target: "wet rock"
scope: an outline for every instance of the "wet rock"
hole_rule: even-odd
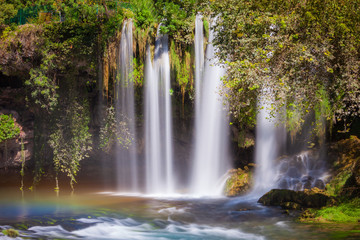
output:
[[[303,185],[303,189],[311,189],[312,185],[311,181],[310,180],[306,181]]]
[[[357,136],[352,136],[348,139],[342,140],[337,143],[332,150],[339,156],[334,163],[335,168],[333,176],[331,180],[326,186],[327,191],[334,195],[338,195],[349,198],[354,198],[360,196],[360,140]]]
[[[248,192],[249,191],[252,184],[252,174],[251,170],[252,166],[245,166],[244,169],[239,168],[237,169],[233,169],[229,171],[230,176],[226,182],[225,195],[229,197],[233,197],[242,195]]]
[[[313,179],[313,177],[309,176],[303,176],[301,179],[302,182],[305,183],[310,181],[310,183]]]
[[[303,190],[303,184],[299,181],[296,185],[295,183],[294,189],[295,191],[299,191]]]
[[[301,210],[302,208],[300,204],[293,202],[284,202],[286,203],[282,203],[280,206],[284,209],[297,210]]]
[[[320,208],[329,204],[333,203],[335,200],[331,197],[325,194],[325,192],[315,188],[314,189],[303,191],[296,191],[284,189],[274,189],[270,191],[260,198],[258,202],[263,204],[267,206],[281,206],[290,207],[290,206],[298,208]]]
[[[316,179],[314,185],[314,187],[321,189],[325,189],[325,185],[323,181],[324,180],[318,179]]]

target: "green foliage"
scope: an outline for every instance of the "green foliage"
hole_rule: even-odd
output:
[[[326,186],[326,191],[329,195],[334,196],[335,196],[339,195],[343,187],[347,180],[352,174],[350,170],[346,170],[341,172],[332,179]]]
[[[360,1],[335,1],[330,4],[323,1],[270,1],[264,0],[248,1],[226,0],[214,2],[211,6],[215,15],[221,14],[221,19],[214,28],[218,33],[214,43],[220,48],[219,55],[224,61],[229,61],[228,78],[224,80],[224,92],[230,104],[231,111],[236,119],[243,123],[249,124],[255,113],[252,109],[256,108],[255,103],[262,89],[271,89],[271,95],[274,101],[273,112],[280,112],[284,106],[289,110],[287,117],[297,116],[290,126],[292,131],[299,129],[295,123],[303,122],[309,112],[316,111],[316,120],[323,118],[328,121],[339,120],[352,116],[357,116],[360,112],[358,105],[360,101],[359,59],[353,56],[358,56],[360,51]]]
[[[9,3],[11,1],[4,0],[0,0],[0,26],[4,24],[7,19],[12,18],[17,12],[17,10],[14,5],[15,4]]]
[[[151,26],[155,23],[157,19],[156,18],[155,9],[153,0],[134,0],[136,1],[132,1],[135,17],[135,23],[136,27],[141,29],[145,29]]]
[[[53,162],[56,173],[63,172],[70,178],[70,185],[73,190],[73,183],[76,182],[76,176],[80,166],[80,161],[88,157],[88,153],[92,150],[91,143],[92,145],[91,135],[89,132],[89,126],[90,118],[88,110],[88,104],[84,101],[81,105],[76,98],[67,108],[63,110],[63,115],[61,119],[59,119],[53,132],[50,136],[49,143],[50,146],[53,150]]]
[[[2,230],[2,233],[6,236],[10,237],[11,238],[17,238],[19,236],[19,232],[17,230],[13,229],[4,229],[6,230]]]
[[[181,59],[175,45],[174,41],[172,41],[170,45],[171,69],[175,72],[176,78],[176,80],[180,87],[185,91],[186,87],[189,82],[190,77],[190,53],[186,50],[183,59]]]
[[[135,86],[141,86],[143,85],[144,75],[144,63],[140,61],[136,58],[133,58],[133,71],[131,77],[133,80]]]
[[[34,99],[36,104],[39,104],[43,108],[51,112],[57,104],[58,100],[58,95],[56,91],[59,88],[56,84],[56,78],[52,79],[46,76],[46,67],[42,66],[44,68],[32,69],[30,71],[30,79],[25,82],[25,85],[29,86],[32,90],[31,95]]]
[[[360,214],[360,198],[354,198],[354,199],[342,203],[337,206],[327,207],[324,208],[320,210],[316,211],[315,215],[318,220],[323,220],[333,222],[358,222]]]
[[[210,26],[209,21],[205,18],[203,18],[203,22],[204,34],[206,37],[207,38],[209,38],[209,30]]]
[[[8,115],[2,114],[0,116],[0,142],[7,141],[5,140],[11,139],[17,137],[20,133],[20,127],[16,125],[12,115]]]
[[[132,144],[133,138],[127,126],[127,122],[123,116],[121,122],[117,121],[114,108],[112,106],[106,109],[106,114],[103,121],[104,123],[100,130],[100,148],[104,151],[109,151],[113,144],[118,144],[124,148],[128,148]]]
[[[160,15],[163,23],[164,24],[161,28],[161,32],[169,34],[177,43],[180,43],[184,46],[192,44],[193,38],[194,21],[196,13],[197,6],[197,2],[195,0],[173,1],[161,0],[157,1],[155,5],[159,15]]]

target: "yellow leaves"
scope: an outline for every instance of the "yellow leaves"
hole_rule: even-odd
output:
[[[259,88],[259,85],[257,84],[255,84],[251,86],[250,85],[249,90],[255,90]]]
[[[279,84],[280,86],[284,86],[284,83],[282,79],[280,77],[279,82]]]
[[[328,67],[327,70],[327,72],[332,73],[334,73],[334,70],[333,69]]]

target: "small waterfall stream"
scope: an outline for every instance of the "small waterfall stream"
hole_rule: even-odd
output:
[[[139,191],[138,174],[138,167],[136,151],[137,147],[136,141],[135,124],[136,120],[135,117],[134,94],[134,85],[132,77],[133,67],[133,35],[132,31],[133,25],[132,20],[127,20],[123,25],[120,45],[118,62],[119,64],[119,68],[117,76],[116,86],[117,92],[116,91],[115,113],[117,122],[125,121],[132,136],[133,140],[131,146],[126,150],[117,143],[116,150],[117,174],[117,187],[119,191],[124,191],[135,192]],[[121,136],[117,136],[119,139]]]
[[[254,186],[252,194],[260,196],[268,191],[274,187],[276,183],[276,174],[275,161],[278,156],[278,144],[277,133],[278,129],[275,125],[275,119],[270,116],[270,110],[271,104],[267,98],[261,95],[259,98],[258,106],[260,110],[257,115],[256,135],[255,152],[255,162],[257,166],[255,169],[254,180]],[[262,94],[271,94],[265,88]]]
[[[257,115],[255,154],[255,159],[256,165],[254,177],[254,187],[249,195],[259,197],[268,191],[274,188],[289,189],[298,191],[315,187],[323,189],[328,176],[326,169],[326,165],[320,150],[305,150],[307,146],[297,147],[298,153],[290,156],[284,156],[280,157],[280,150],[286,143],[284,130],[284,126],[276,123],[279,116],[271,116],[270,112],[272,101],[268,98],[272,94],[270,89],[265,87],[263,90],[258,102],[259,111]],[[306,138],[308,143],[310,134]],[[309,126],[303,126],[304,129]]]
[[[175,179],[173,171],[172,122],[171,100],[170,91],[170,66],[168,44],[168,36],[160,34],[160,27],[159,25],[155,46],[155,51],[153,64],[151,58],[150,48],[147,49],[145,76],[145,132],[146,176],[146,192],[154,194],[169,194],[174,193]]]
[[[214,37],[214,33],[211,29],[209,36],[209,42],[207,46],[205,66],[203,68],[203,56],[202,52],[203,38],[203,24],[199,15],[196,20],[195,51],[195,56],[196,68],[195,72],[196,76],[195,83],[196,88],[195,137],[195,150],[193,158],[192,174],[190,188],[190,193],[198,195],[218,195],[219,191],[216,187],[218,180],[225,174],[229,167],[227,149],[227,131],[228,129],[227,114],[224,108],[221,97],[218,93],[221,85],[221,78],[225,73],[225,69],[220,66],[218,60],[215,55],[216,48],[211,43]]]

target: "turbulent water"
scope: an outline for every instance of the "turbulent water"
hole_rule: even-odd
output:
[[[320,225],[310,225],[294,222],[293,217],[282,213],[281,209],[260,206],[254,202],[243,201],[234,205],[231,199],[222,198],[216,199],[203,198],[199,199],[193,199],[175,198],[171,199],[161,198],[133,197],[116,196],[107,194],[84,194],[55,198],[37,193],[25,193],[25,199],[21,199],[21,195],[17,189],[18,197],[10,196],[12,191],[1,192],[2,196],[0,203],[0,239],[7,239],[2,235],[1,230],[11,228],[18,230],[20,235],[17,239],[140,239],[207,239],[212,240],[225,239],[330,239],[339,235],[349,239],[356,239],[360,236],[358,224],[349,224],[345,225],[327,224],[325,229]]]
[[[225,75],[225,70],[219,63],[215,55],[216,48],[211,44],[215,34],[211,29],[209,35],[209,41],[206,51],[206,59],[204,69],[202,65],[203,59],[201,51],[203,40],[203,25],[201,20],[197,16],[196,25],[195,45],[196,77],[196,88],[195,126],[195,151],[193,159],[193,163],[192,176],[190,185],[191,193],[198,195],[216,195],[220,193],[217,188],[219,179],[225,174],[229,167],[227,147],[228,140],[228,126],[227,115],[221,97],[219,93],[221,85],[221,78]]]
[[[132,76],[133,68],[133,35],[132,31],[133,25],[131,20],[127,20],[123,25],[118,58],[119,69],[117,77],[117,81],[116,88],[117,86],[115,109],[117,123],[124,121],[126,122],[131,135],[133,139],[131,146],[127,149],[123,148],[119,143],[116,147],[117,179],[117,189],[120,191],[124,191],[135,192],[139,191],[138,170],[138,165],[136,151],[137,147],[135,123],[136,121],[135,117],[134,94],[134,84]],[[121,136],[117,136],[117,138],[121,138]],[[116,132],[121,133],[121,130]]]
[[[175,192],[175,175],[173,172],[173,160],[172,120],[170,87],[170,65],[168,45],[168,36],[160,34],[160,27],[159,27],[155,45],[155,51],[153,63],[151,57],[150,49],[148,48],[146,60],[145,79],[145,136],[146,176],[146,192],[156,194],[163,193],[170,194]]]

